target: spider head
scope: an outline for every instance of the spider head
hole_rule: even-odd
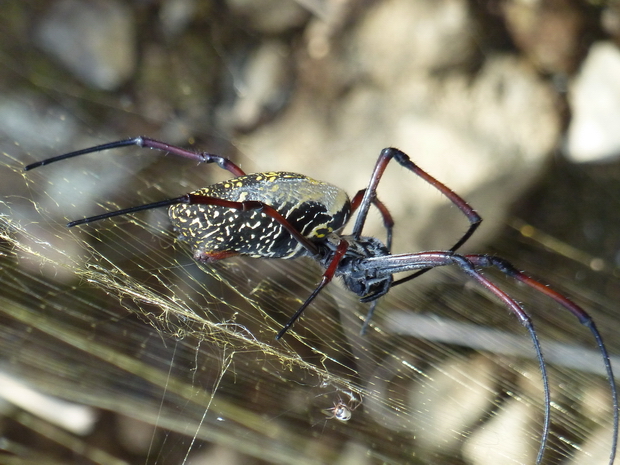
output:
[[[357,240],[352,236],[343,236],[343,238],[349,242],[349,248],[340,262],[336,274],[342,278],[346,287],[352,292],[361,297],[361,302],[368,302],[376,299],[387,293],[393,283],[393,278],[391,274],[387,274],[378,269],[361,269],[358,265],[367,258],[391,255],[385,244],[378,239],[373,237],[361,237]]]

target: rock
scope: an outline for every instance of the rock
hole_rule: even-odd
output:
[[[588,17],[582,4],[573,0],[511,0],[503,3],[503,9],[507,27],[515,43],[519,47],[538,69],[548,73],[567,73],[575,70],[589,43],[584,37],[584,31],[587,25]]]
[[[53,146],[67,147],[68,142],[79,132],[77,121],[69,115],[67,111],[59,106],[51,106],[43,99],[31,94],[23,93],[3,96],[0,102],[0,127],[2,127],[3,139],[10,141],[18,141],[23,150],[28,151],[35,150],[39,151],[46,150]],[[8,146],[4,149],[9,150]]]
[[[235,89],[236,97],[232,107],[225,106],[219,110],[220,125],[239,131],[246,132],[256,127],[260,123],[271,117],[283,107],[291,91],[292,85],[288,51],[285,45],[277,41],[265,41],[257,50],[253,51],[241,71],[241,77],[236,83]]]
[[[267,0],[227,0],[226,3],[232,13],[244,19],[245,26],[265,34],[279,34],[301,26],[308,18],[310,14],[309,11],[302,7],[299,2],[293,1]]]
[[[63,0],[54,4],[36,30],[36,40],[38,45],[57,59],[80,80],[91,87],[106,90],[115,89],[130,77],[134,70],[136,62],[136,50],[134,24],[131,10],[122,4],[115,1],[97,2],[89,1]]]
[[[162,28],[168,36],[175,36],[181,33],[191,21],[196,11],[196,0],[166,0],[162,4],[159,16],[162,24]]]
[[[608,159],[620,155],[620,49],[610,42],[599,42],[592,47],[577,77],[571,87],[569,99],[573,116],[568,132],[567,141],[567,154],[572,160],[582,162],[590,162]]]
[[[438,1],[424,0],[391,0],[377,3],[375,7],[369,11],[356,29],[351,47],[361,68],[372,75],[374,79],[389,83],[408,79],[413,74],[420,72],[431,72],[451,66],[457,66],[467,62],[476,51],[475,36],[475,21],[471,16],[467,2],[460,0],[442,0]]]
[[[456,73],[439,81],[431,73],[419,73],[385,87],[379,82],[361,80],[335,100],[328,91],[324,96],[308,90],[296,93],[290,105],[276,121],[251,134],[236,138],[239,144],[256,162],[251,171],[277,168],[302,173],[341,186],[351,195],[367,185],[372,169],[381,149],[387,146],[395,146],[407,152],[415,162],[468,200],[487,220],[475,238],[483,240],[500,226],[506,208],[533,179],[559,138],[560,124],[553,91],[527,64],[514,57],[497,56],[490,59],[473,80],[466,74]],[[397,250],[402,251],[449,247],[465,229],[466,221],[438,192],[412,174],[393,166],[388,169],[379,188],[379,195],[398,221],[396,226]],[[382,237],[381,226],[367,232]],[[399,249],[399,237],[405,240]]]

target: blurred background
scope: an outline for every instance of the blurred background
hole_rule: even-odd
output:
[[[352,194],[365,187],[381,148],[395,145],[474,206],[485,220],[463,251],[499,254],[574,299],[594,317],[613,356],[619,352],[617,303],[620,296],[620,2],[574,0],[257,0],[3,1],[0,22],[0,189],[1,200],[0,455],[3,463],[236,464],[288,463],[329,464],[534,464],[543,421],[543,386],[530,339],[515,317],[456,270],[436,270],[395,289],[381,301],[368,336],[358,336],[367,308],[333,282],[281,343],[273,340],[276,333],[311,292],[323,272],[310,261],[232,259],[208,266],[195,264],[187,247],[176,241],[165,210],[155,210],[68,230],[66,221],[180,195],[231,176],[218,168],[132,147],[80,157],[24,173],[24,165],[58,154],[138,135],[229,157],[246,172],[292,171],[335,184]],[[610,459],[612,409],[603,364],[591,334],[565,309],[491,270],[487,275],[518,300],[532,316],[550,366],[553,424],[544,464],[605,464]],[[449,248],[468,227],[465,217],[433,188],[396,165],[389,166],[378,193],[396,220],[395,253]],[[365,234],[385,238],[379,215],[372,213]],[[328,410],[342,402],[351,412],[351,421],[341,422]]]

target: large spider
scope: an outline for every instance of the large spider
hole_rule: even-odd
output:
[[[613,399],[614,414],[612,447],[609,464],[613,464],[617,446],[618,424],[618,395],[609,355],[594,321],[586,311],[562,295],[522,272],[503,259],[485,254],[459,254],[455,251],[466,242],[478,227],[482,219],[465,200],[413,163],[406,154],[394,147],[382,150],[366,189],[361,190],[350,200],[345,192],[337,187],[299,174],[284,172],[267,172],[246,175],[237,165],[225,158],[204,152],[195,152],[144,137],[137,137],[96,146],[54,157],[28,165],[25,170],[85,154],[132,145],[159,150],[204,163],[215,163],[236,177],[179,197],[120,210],[70,222],[69,227],[139,211],[168,206],[170,219],[181,239],[190,243],[197,261],[210,262],[236,255],[244,255],[256,258],[295,258],[305,256],[315,259],[325,270],[318,286],[277,334],[276,339],[282,338],[321,290],[336,276],[341,278],[348,289],[360,297],[360,302],[371,302],[362,331],[367,329],[378,299],[395,286],[410,280],[435,267],[455,265],[493,294],[513,312],[529,333],[535,349],[543,380],[545,403],[545,418],[536,464],[541,463],[549,434],[550,422],[550,393],[547,371],[537,334],[529,316],[520,304],[481,274],[479,268],[492,267],[546,295],[567,309],[592,332],[603,358]],[[388,164],[393,159],[436,188],[460,209],[470,222],[468,230],[449,250],[391,255],[393,221],[387,209],[376,196],[377,186]],[[375,205],[381,213],[387,232],[386,244],[374,237],[361,236],[371,203]],[[352,233],[348,235],[340,234],[354,210],[358,210]],[[414,271],[407,276],[394,281],[394,273]]]

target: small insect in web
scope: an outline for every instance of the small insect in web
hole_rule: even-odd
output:
[[[328,415],[327,419],[335,419],[344,422],[349,421],[352,417],[352,412],[356,410],[362,403],[362,399],[355,396],[352,392],[344,391],[344,394],[350,399],[346,403],[339,397],[338,402],[334,402],[334,406],[330,408],[324,409],[324,413]]]
[[[362,334],[367,330],[378,300],[392,288],[407,282],[436,267],[456,266],[496,297],[514,314],[529,333],[536,353],[542,378],[544,394],[544,421],[536,463],[541,464],[550,432],[551,402],[547,370],[539,340],[531,319],[521,304],[483,275],[480,268],[494,268],[554,300],[575,316],[579,322],[591,331],[603,359],[612,396],[613,412],[613,432],[609,464],[613,463],[617,447],[618,425],[618,395],[609,354],[593,319],[587,312],[569,299],[522,272],[504,259],[486,254],[460,254],[456,252],[474,233],[482,219],[464,199],[416,165],[406,154],[396,148],[386,148],[381,151],[367,187],[359,191],[351,200],[341,188],[299,174],[286,172],[268,172],[247,174],[229,159],[205,152],[195,152],[145,137],[137,137],[83,149],[30,164],[27,170],[85,154],[134,145],[166,152],[202,163],[214,163],[233,174],[234,178],[178,197],[101,214],[68,223],[69,227],[154,208],[169,207],[169,217],[180,239],[190,243],[196,260],[207,263],[237,255],[259,258],[287,258],[310,257],[326,269],[317,287],[276,335],[276,339],[281,339],[326,285],[335,277],[341,278],[348,289],[370,305],[362,329]],[[393,220],[387,208],[377,197],[377,188],[384,171],[392,159],[434,187],[451,201],[468,219],[470,226],[458,241],[447,250],[399,254],[391,254]],[[361,234],[371,205],[379,209],[387,234],[386,242]],[[343,229],[355,210],[357,214],[351,234],[342,234]],[[337,404],[334,411],[344,418],[351,409],[347,405]],[[395,280],[394,273],[412,273]]]

